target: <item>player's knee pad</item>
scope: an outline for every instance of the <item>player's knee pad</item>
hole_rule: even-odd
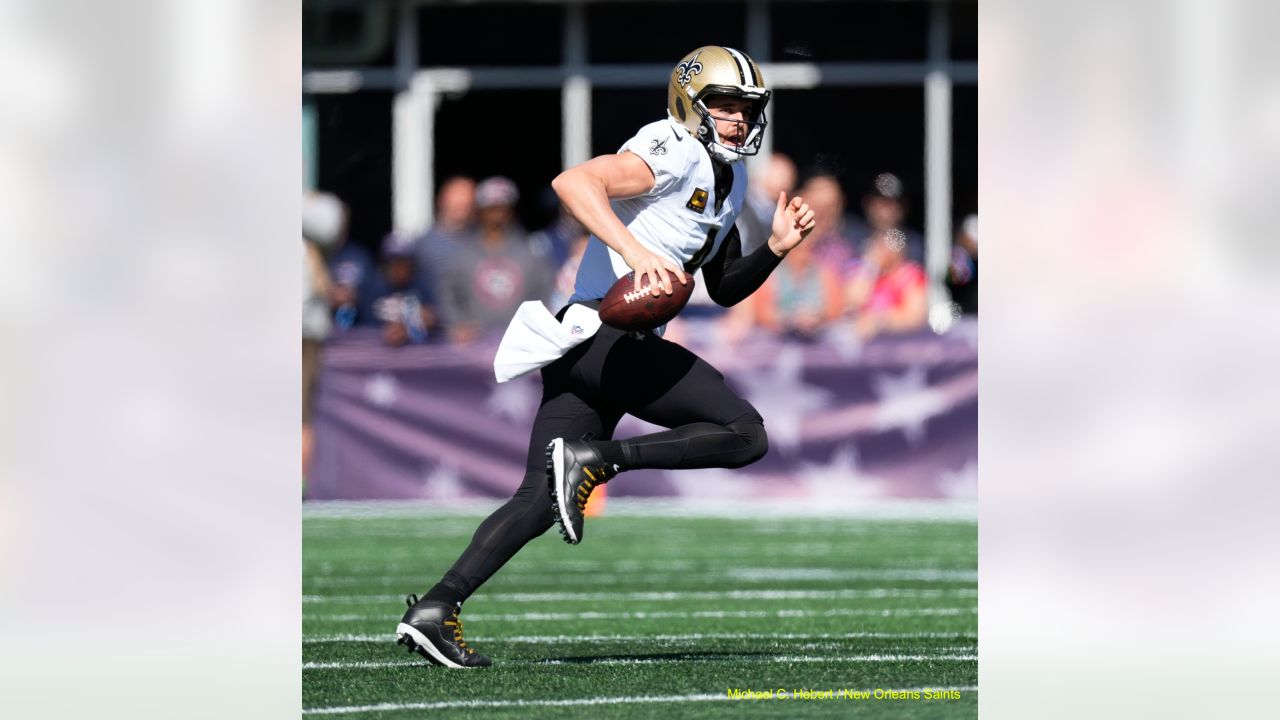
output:
[[[762,458],[768,451],[768,438],[762,420],[758,418],[741,419],[726,426],[743,440],[743,447],[739,463],[734,467],[741,467],[755,462]]]

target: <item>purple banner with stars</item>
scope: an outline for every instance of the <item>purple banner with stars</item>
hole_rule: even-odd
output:
[[[728,382],[760,411],[769,434],[769,452],[761,461],[740,470],[640,470],[623,473],[609,484],[610,496],[839,502],[895,498],[977,498],[977,321],[962,320],[942,336],[930,332],[859,342],[853,334],[836,331],[813,343],[786,342],[760,335],[735,343],[724,342],[713,323],[692,321],[673,327],[667,337],[686,345],[724,373]],[[537,372],[501,385],[495,382],[491,364],[497,345],[385,347],[374,334],[354,330],[327,344],[316,399],[316,450],[307,492],[310,499],[421,499],[442,501],[509,496],[520,484],[526,460],[528,435],[542,390]],[[639,435],[659,429],[627,415],[619,425],[615,437]]]

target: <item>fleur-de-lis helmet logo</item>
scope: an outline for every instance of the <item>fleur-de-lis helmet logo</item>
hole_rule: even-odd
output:
[[[699,52],[689,59],[678,64],[676,69],[678,74],[677,81],[680,85],[687,85],[691,80],[693,75],[701,73],[704,68],[702,64],[698,62]]]

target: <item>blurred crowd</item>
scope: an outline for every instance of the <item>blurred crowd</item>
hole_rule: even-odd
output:
[[[306,307],[314,340],[359,326],[376,328],[387,345],[438,342],[465,343],[500,335],[521,302],[540,299],[555,311],[572,295],[577,266],[587,242],[587,230],[562,208],[549,226],[531,233],[519,223],[515,210],[521,191],[510,179],[453,177],[443,182],[436,199],[435,223],[418,237],[394,232],[381,239],[376,255],[345,236],[349,210],[337,197],[323,193],[311,194],[304,205],[304,235],[308,243]],[[754,332],[766,332],[812,341],[833,328],[851,329],[864,341],[881,334],[914,331],[925,326],[929,317],[923,234],[905,224],[908,210],[904,183],[890,172],[877,175],[857,202],[860,213],[852,212],[839,179],[817,171],[801,176],[791,158],[775,153],[754,172],[748,206],[738,220],[745,254],[766,241],[778,193],[799,194],[817,211],[818,225],[810,239],[791,254],[756,295],[732,309],[718,308],[705,293],[696,291],[686,315],[715,319],[726,342],[735,342]],[[956,312],[977,314],[977,217],[972,214],[957,233],[947,280]]]

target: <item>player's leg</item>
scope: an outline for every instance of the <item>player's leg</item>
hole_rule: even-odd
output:
[[[624,335],[599,365],[597,386],[614,398],[625,412],[670,430],[622,440],[593,443],[607,462],[617,464],[620,470],[643,468],[686,469],[714,467],[736,468],[755,462],[767,452],[767,439],[762,418],[752,405],[727,386],[721,373],[688,349],[647,333],[642,339]]]
[[[451,667],[474,667],[488,665],[490,660],[477,654],[463,642],[458,613],[463,602],[526,544],[546,531],[554,522],[547,489],[545,448],[554,437],[610,437],[618,417],[604,417],[580,398],[564,390],[562,384],[546,379],[543,400],[534,422],[523,481],[513,497],[481,523],[468,546],[439,583],[420,599],[411,596],[410,609],[397,627],[400,641],[434,662]]]
[[[604,328],[602,334],[574,368],[579,391],[598,404],[617,402],[617,409],[671,429],[620,441],[555,439],[548,450],[554,462],[549,471],[551,484],[562,497],[573,497],[573,505],[557,504],[557,518],[568,542],[575,543],[582,537],[583,508],[592,490],[622,470],[641,468],[673,468],[741,467],[760,459],[767,451],[767,437],[762,418],[750,404],[730,389],[719,372],[687,349],[648,334],[641,339]]]
[[[619,440],[593,443],[604,461],[616,464],[620,470],[644,468],[679,469],[716,468],[739,468],[757,461],[767,453],[768,441],[763,420],[754,407],[730,388],[719,371],[684,348],[658,339],[665,346],[658,353],[685,370],[678,378],[639,385],[627,394],[627,411],[644,421],[669,428],[665,431]]]
[[[465,600],[528,542],[544,533],[553,523],[546,477],[546,447],[556,437],[609,439],[620,416],[606,417],[572,392],[560,391],[544,401],[537,414],[530,439],[524,480],[512,499],[496,511],[479,526],[469,546],[437,586],[445,600],[455,602]]]

